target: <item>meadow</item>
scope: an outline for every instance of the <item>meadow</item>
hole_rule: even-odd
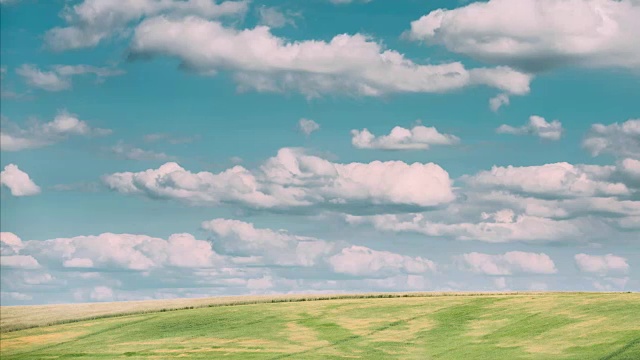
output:
[[[405,294],[385,294],[259,297],[238,297],[94,304],[4,307],[0,308],[0,359],[119,359],[161,359],[176,358],[201,359],[567,359],[640,359],[640,293],[486,293],[430,294],[409,293]]]

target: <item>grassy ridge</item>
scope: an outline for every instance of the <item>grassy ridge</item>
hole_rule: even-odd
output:
[[[640,294],[550,293],[528,293],[524,294],[490,294],[461,296],[401,294],[399,298],[382,298],[380,294],[368,294],[358,298],[323,299],[328,301],[301,301],[315,297],[244,298],[258,303],[242,306],[220,306],[223,302],[192,310],[146,313],[84,321],[3,333],[0,338],[2,343],[0,355],[2,359],[78,358],[131,359],[161,359],[179,357],[194,359],[342,359],[346,358],[381,359],[640,359]],[[277,304],[269,301],[288,301]]]
[[[412,297],[452,296],[501,295],[537,294],[533,292],[412,292],[390,293],[331,294],[317,295],[300,294],[294,295],[233,296],[202,298],[188,298],[164,300],[131,301],[125,302],[71,304],[24,306],[0,306],[0,332],[7,332],[43,326],[62,324],[71,322],[145,313],[160,312],[208,307],[270,303],[312,301],[348,299],[387,298]]]

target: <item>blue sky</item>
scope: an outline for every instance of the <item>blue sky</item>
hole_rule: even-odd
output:
[[[2,128],[1,151],[2,305],[287,292],[482,290],[640,290],[640,107],[637,100],[640,91],[639,2],[632,0],[531,0],[479,2],[419,1],[226,1],[145,0],[136,3],[110,0],[57,1],[1,1]]]

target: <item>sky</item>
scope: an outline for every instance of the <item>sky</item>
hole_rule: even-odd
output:
[[[513,290],[640,291],[640,100],[640,2],[636,0],[491,0],[486,2],[401,0],[220,1],[212,0],[0,0],[1,75],[1,304],[8,305],[153,299],[251,294],[404,291],[508,291]]]

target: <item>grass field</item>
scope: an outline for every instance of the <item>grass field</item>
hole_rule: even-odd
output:
[[[464,296],[407,294],[403,297],[383,298],[374,297],[326,299],[322,301],[301,301],[304,297],[208,299],[71,306],[33,307],[2,307],[1,359],[125,358],[130,359],[164,359],[169,358],[220,359],[640,359],[640,293],[528,293],[522,294],[468,294]],[[191,306],[195,309],[158,312],[153,311]],[[68,321],[89,317],[103,318],[73,322]],[[111,315],[145,311],[145,313],[116,316]],[[40,326],[56,322],[69,322],[64,324]],[[15,330],[22,326],[35,328]]]

